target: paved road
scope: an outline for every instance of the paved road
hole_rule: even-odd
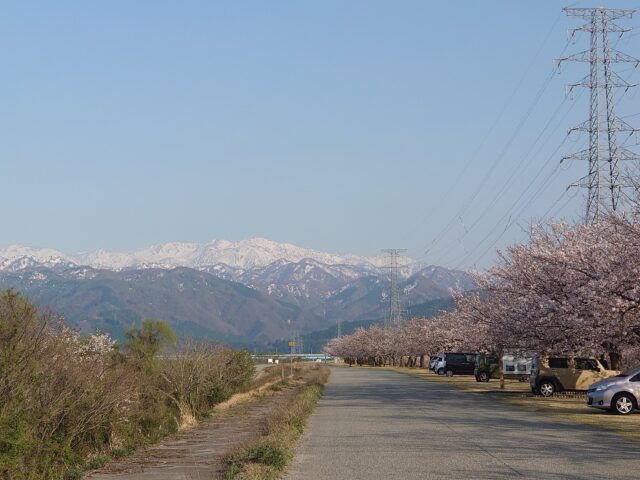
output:
[[[333,368],[331,379],[306,431],[301,445],[286,480],[297,480],[482,479],[640,479],[640,444],[617,435],[573,423],[560,423],[547,417],[436,383],[385,370],[346,368]]]

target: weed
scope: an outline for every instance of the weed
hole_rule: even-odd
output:
[[[325,367],[319,368],[315,366],[297,366],[293,381],[289,384],[298,383],[298,392],[294,394],[286,405],[273,412],[268,419],[268,427],[266,435],[253,444],[241,449],[227,459],[228,468],[226,474],[227,480],[263,480],[276,479],[286,466],[293,456],[293,446],[302,433],[308,417],[313,411],[318,400],[321,396],[330,371]]]

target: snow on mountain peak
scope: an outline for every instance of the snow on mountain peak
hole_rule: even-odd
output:
[[[173,242],[154,245],[137,250],[120,252],[101,249],[91,252],[86,252],[75,255],[66,255],[56,250],[44,248],[40,249],[13,245],[0,250],[0,268],[20,258],[28,258],[38,263],[48,265],[58,262],[70,263],[108,269],[119,270],[131,268],[141,268],[146,266],[169,267],[181,266],[195,268],[201,268],[221,264],[242,270],[265,267],[276,261],[295,263],[307,259],[328,265],[343,265],[367,267],[380,266],[385,262],[379,257],[366,257],[348,254],[344,255],[321,252],[287,243],[280,243],[259,237],[255,237],[235,242],[219,239],[203,244],[188,242]]]

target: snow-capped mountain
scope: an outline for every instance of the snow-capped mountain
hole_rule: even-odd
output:
[[[267,294],[272,297],[297,305],[306,304],[310,306],[316,306],[335,293],[346,284],[368,273],[368,269],[362,267],[347,265],[330,265],[322,263],[310,258],[305,258],[297,262],[291,262],[282,259],[274,262],[265,267],[250,269],[239,275],[236,280],[243,284]]]
[[[16,245],[12,245],[4,249],[0,250],[0,270],[13,271],[17,271],[40,266],[55,269],[68,268],[75,265],[74,259],[56,250],[48,248],[34,248]]]
[[[0,269],[21,258],[28,258],[32,260],[30,267],[38,263],[44,266],[51,266],[57,263],[65,263],[114,270],[145,268],[168,268],[180,266],[201,269],[221,264],[236,269],[247,270],[255,268],[265,267],[279,260],[295,263],[305,259],[312,259],[325,265],[346,265],[367,268],[375,268],[384,265],[385,259],[381,257],[366,257],[348,254],[334,254],[322,252],[285,243],[280,243],[261,238],[253,238],[236,242],[217,240],[203,244],[188,242],[175,242],[156,245],[136,250],[123,252],[100,250],[75,254],[64,254],[58,251],[46,248],[40,249],[13,245],[0,251]]]
[[[340,319],[344,322],[373,321],[384,317],[387,307],[386,301],[389,284],[384,257],[366,257],[326,253],[258,238],[236,242],[218,240],[205,244],[180,242],[163,244],[129,252],[110,252],[102,250],[70,256],[57,250],[13,246],[0,250],[0,289],[13,288],[26,294],[40,305],[48,306],[64,314],[71,324],[89,332],[96,327],[117,335],[123,327],[145,318],[161,318],[169,320],[176,329],[186,335],[216,338],[245,338],[265,342],[277,339],[285,332],[286,320],[295,320],[300,329],[307,332],[323,329]],[[404,307],[419,306],[430,301],[449,298],[452,289],[474,289],[473,280],[463,272],[425,265],[403,258],[399,262]]]

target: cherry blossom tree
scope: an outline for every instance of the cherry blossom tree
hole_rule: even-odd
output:
[[[358,330],[352,334],[331,341],[326,350],[335,355],[375,364],[393,363],[408,356],[415,365],[415,358],[439,352],[456,351],[501,352],[506,348],[549,354],[569,354],[597,356],[608,355],[613,369],[621,368],[623,357],[631,361],[639,357],[640,345],[640,218],[611,216],[594,225],[572,225],[562,222],[532,227],[529,241],[498,253],[498,264],[486,272],[473,274],[478,288],[477,292],[467,293],[454,292],[455,308],[432,319],[412,319],[388,330],[378,326]]]

